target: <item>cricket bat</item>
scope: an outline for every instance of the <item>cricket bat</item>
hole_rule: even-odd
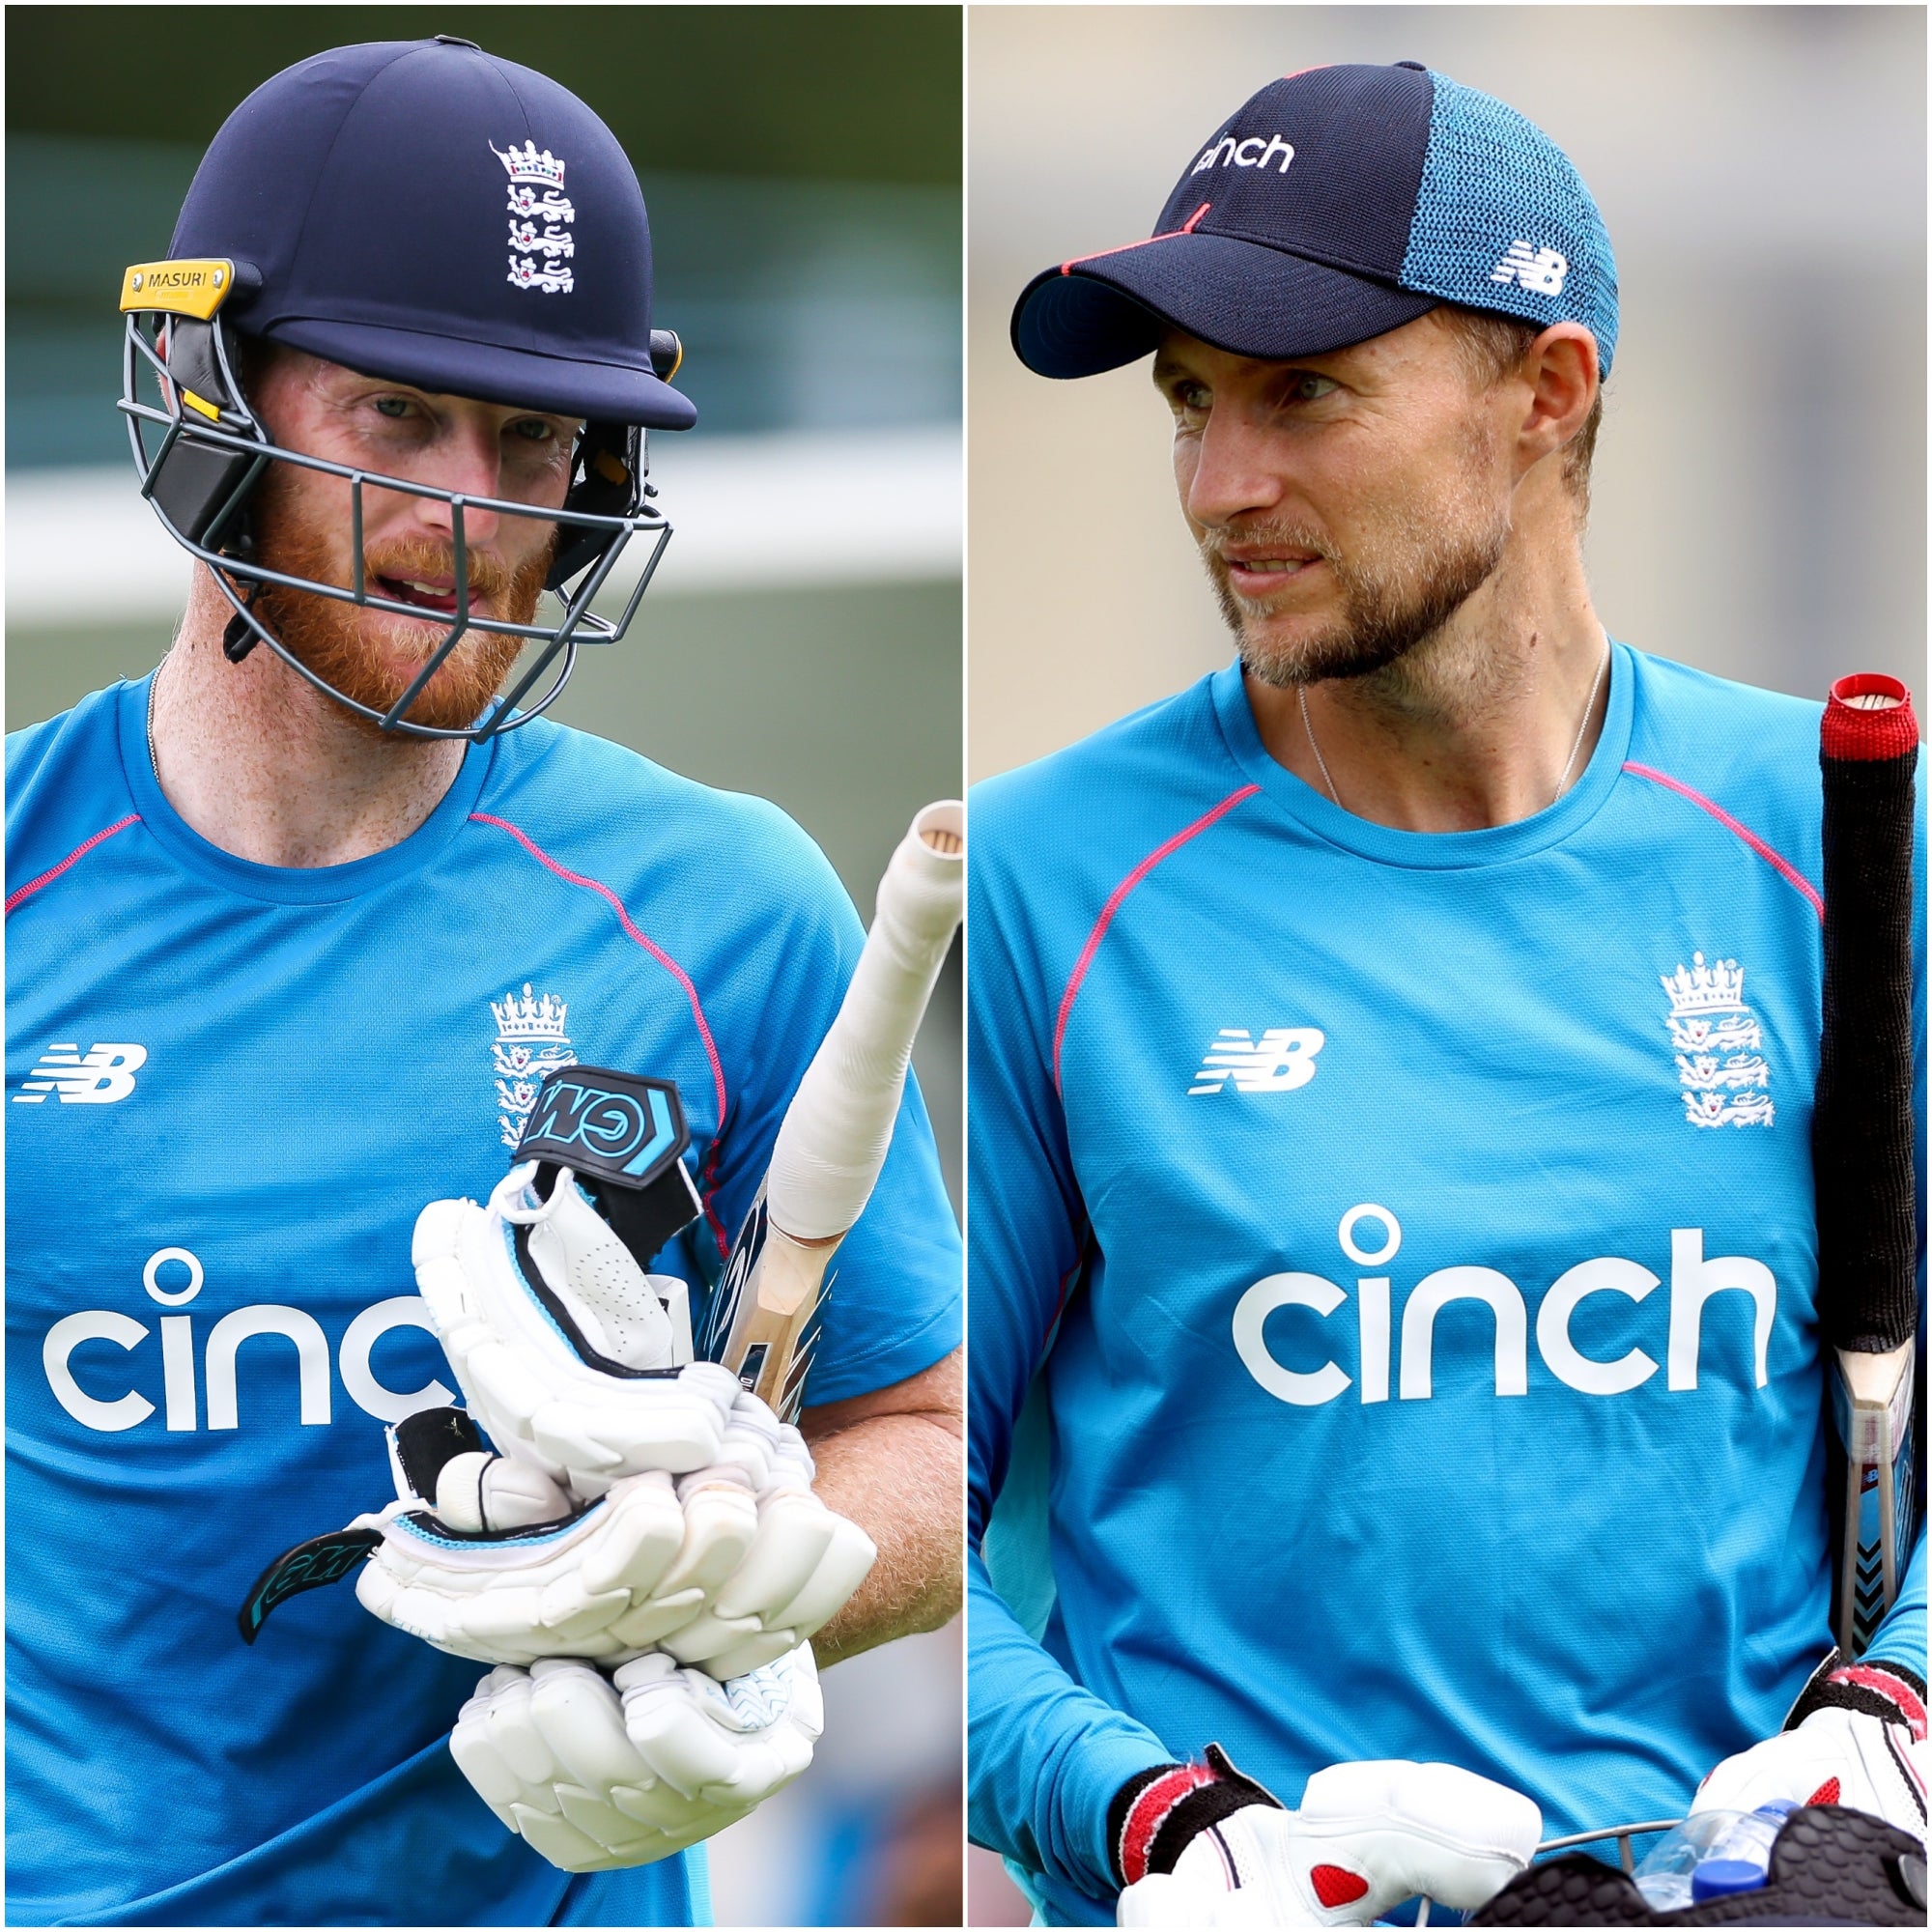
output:
[[[875,916],[842,1004],[798,1088],[778,1133],[767,1176],[735,1241],[716,1297],[705,1354],[724,1364],[787,1421],[796,1417],[810,1351],[803,1345],[819,1303],[828,1264],[867,1204],[886,1157],[917,1032],[961,915],[964,890],[964,807],[948,800],[921,810],[895,854],[879,886]]]
[[[1821,726],[1825,964],[1821,1058],[1813,1119],[1821,1337],[1830,1351],[1832,1397],[1842,1458],[1833,1457],[1833,1520],[1840,1541],[1833,1634],[1848,1659],[1861,1655],[1895,1596],[1914,1527],[1918,1208],[1914,1160],[1913,1055],[1913,865],[1918,728],[1907,687],[1889,677],[1865,672],[1833,684]]]

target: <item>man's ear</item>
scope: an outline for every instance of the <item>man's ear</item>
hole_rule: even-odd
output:
[[[1582,428],[1599,392],[1601,378],[1595,335],[1579,323],[1564,322],[1548,328],[1529,345],[1520,373],[1531,391],[1518,433],[1518,470],[1519,476],[1544,457],[1566,446]]]

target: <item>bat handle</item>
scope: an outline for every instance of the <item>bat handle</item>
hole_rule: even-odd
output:
[[[799,1240],[823,1240],[841,1235],[859,1219],[886,1156],[915,1037],[964,906],[964,807],[955,800],[924,807],[901,841],[881,882],[874,919],[840,1009],[801,1083],[776,1140],[766,1196],[772,1223]]]

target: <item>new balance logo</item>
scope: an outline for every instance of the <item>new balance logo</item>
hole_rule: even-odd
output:
[[[1553,248],[1535,248],[1527,241],[1516,240],[1491,274],[1492,281],[1504,284],[1515,282],[1526,290],[1548,296],[1557,296],[1562,293],[1569,267],[1567,258]]]
[[[104,1104],[122,1100],[135,1090],[134,1074],[148,1060],[147,1048],[137,1043],[95,1043],[83,1057],[75,1043],[55,1043],[47,1049],[13,1099],[15,1104],[40,1104],[52,1093],[64,1103]]]
[[[1242,1093],[1283,1092],[1302,1087],[1315,1077],[1315,1058],[1325,1042],[1324,1033],[1314,1028],[1266,1029],[1257,1042],[1246,1029],[1223,1028],[1208,1046],[1189,1094],[1220,1094],[1231,1078],[1236,1091]]]

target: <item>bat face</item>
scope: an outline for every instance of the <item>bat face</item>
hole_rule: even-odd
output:
[[[714,1293],[697,1351],[703,1358],[724,1362],[740,1375],[741,1384],[749,1389],[755,1386],[757,1363],[748,1378],[746,1362],[727,1362],[726,1349],[739,1322],[740,1312],[745,1304],[747,1288],[762,1253],[770,1226],[765,1188],[762,1183],[733,1242],[724,1274]]]
[[[771,1222],[765,1189],[761,1187],[734,1242],[726,1268],[715,1295],[700,1353],[732,1369],[743,1387],[764,1400],[784,1422],[796,1420],[823,1310],[822,1279],[838,1239],[810,1245],[793,1240]]]
[[[1915,1384],[1914,1345],[1882,1355],[1839,1351],[1832,1385],[1835,1419],[1846,1461],[1845,1525],[1835,1626],[1839,1646],[1851,1657],[1864,1652],[1896,1593],[1911,1545],[1915,1512],[1913,1420]]]

